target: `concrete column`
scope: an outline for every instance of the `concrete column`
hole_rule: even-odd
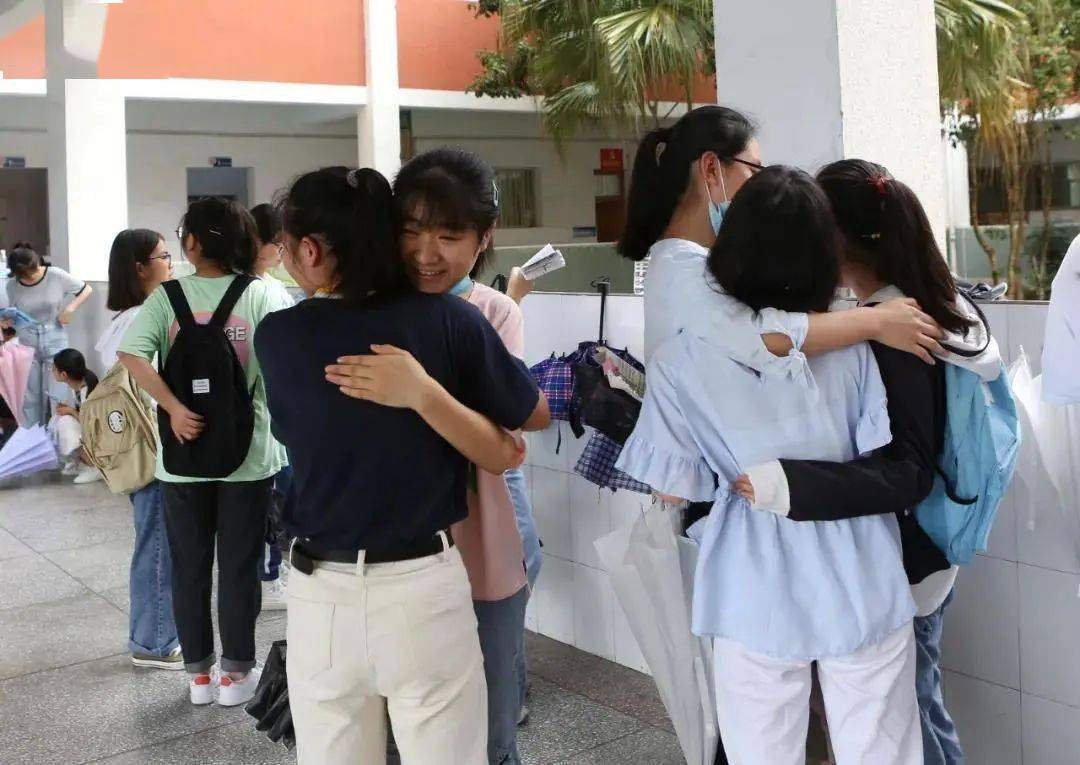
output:
[[[813,172],[826,163],[844,158],[862,158],[885,164],[896,177],[909,184],[920,197],[944,247],[946,223],[946,210],[939,107],[934,0],[783,0],[714,0],[718,102],[746,112],[759,122],[763,156],[766,162],[793,164]]]
[[[358,110],[358,132],[359,166],[376,168],[391,181],[400,167],[401,147],[400,134],[397,23],[397,0],[364,0],[364,34],[367,104]]]
[[[124,97],[115,83],[97,79],[97,63],[108,5],[88,3],[83,0],[46,0],[46,45],[49,153],[48,159],[50,252],[53,262],[85,280],[107,280],[109,246],[116,233],[127,226],[126,118]]]

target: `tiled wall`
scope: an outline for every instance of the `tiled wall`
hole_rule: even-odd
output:
[[[947,615],[944,643],[945,691],[972,763],[982,765],[1074,765],[1080,763],[1080,513],[1074,496],[1067,508],[1044,506],[1015,487],[999,512],[987,552],[959,574],[956,599]],[[559,428],[531,436],[528,472],[539,530],[544,543],[544,568],[528,612],[528,628],[630,667],[648,671],[591,543],[598,537],[632,520],[648,499],[640,494],[602,492],[572,472],[586,439],[576,440],[563,422],[558,454]],[[555,352],[568,352],[581,340],[596,339],[599,317],[598,296],[536,294],[525,300],[527,360],[532,363]],[[1008,361],[1024,348],[1038,373],[1046,309],[1045,305],[995,304],[985,310]],[[608,300],[607,339],[641,356],[643,326],[640,298],[614,297]]]

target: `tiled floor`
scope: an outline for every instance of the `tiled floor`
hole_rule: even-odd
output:
[[[126,655],[127,563],[132,539],[131,512],[124,499],[111,496],[100,484],[76,487],[66,479],[42,478],[0,485],[0,763],[7,765],[147,764],[252,765],[295,762],[295,757],[257,733],[243,710],[216,707],[196,708],[187,703],[184,679],[180,673],[135,670]],[[542,637],[529,635],[529,653],[532,676],[531,721],[521,729],[520,744],[525,764],[661,765],[683,761],[651,678]],[[257,634],[259,655],[265,655],[271,641],[285,637],[285,613],[276,611],[260,617]]]

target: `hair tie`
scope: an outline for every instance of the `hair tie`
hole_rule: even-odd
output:
[[[870,179],[870,183],[875,189],[880,197],[884,198],[888,196],[888,184],[889,178],[883,174],[878,174]]]
[[[346,181],[353,189],[360,189],[360,169],[351,169],[346,175]]]
[[[655,161],[658,166],[661,161],[662,156],[667,147],[667,140],[663,140],[658,142],[655,150]]]

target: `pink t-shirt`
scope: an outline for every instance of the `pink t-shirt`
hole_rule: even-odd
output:
[[[514,509],[504,476],[477,469],[477,492],[470,491],[468,498],[469,516],[464,520],[452,526],[452,534],[462,556],[470,581],[474,600],[487,601],[503,600],[517,593],[526,583],[522,543],[516,522]],[[524,357],[524,325],[520,308],[512,299],[492,288],[476,283],[466,299],[480,310],[497,332],[511,354],[520,358]]]

